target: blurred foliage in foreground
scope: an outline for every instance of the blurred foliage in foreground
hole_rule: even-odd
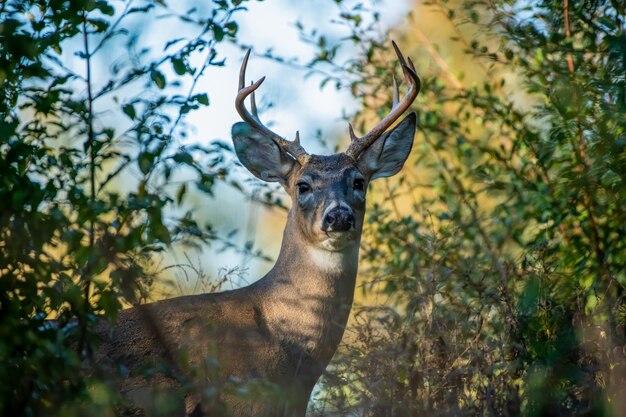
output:
[[[8,0],[0,5],[0,254],[0,416],[75,415],[80,407],[80,415],[104,415],[103,405],[117,402],[115,394],[82,373],[80,366],[91,362],[97,320],[114,320],[123,303],[135,304],[146,298],[146,287],[159,272],[154,257],[173,243],[197,245],[217,238],[210,226],[199,225],[179,207],[189,186],[211,195],[214,183],[225,175],[221,145],[183,147],[186,114],[209,104],[208,95],[194,91],[196,82],[209,67],[224,65],[217,49],[220,43],[235,37],[238,27],[233,18],[241,9],[240,2],[217,1],[182,13],[161,1],[84,1]],[[163,25],[174,20],[184,28],[184,38],[171,39],[156,52],[142,44],[141,30],[144,25]]]
[[[377,189],[387,202],[370,207],[362,251],[369,266],[365,291],[377,295],[376,307],[358,309],[342,353],[328,373],[317,403],[319,413],[383,416],[620,416],[626,409],[626,339],[624,291],[626,280],[626,5],[617,1],[578,1],[498,2],[480,1],[436,1],[419,8],[413,23],[393,34],[422,69],[423,88],[414,107],[418,120],[414,167],[405,167],[403,180]],[[352,41],[364,51],[362,62],[335,63],[338,47],[311,37],[320,47],[319,59],[311,63],[313,69],[329,64],[344,71],[333,80],[340,86],[350,85],[367,109],[361,116],[364,124],[387,113],[391,99],[389,84],[393,52],[387,49],[389,34],[379,35],[375,26],[363,26],[368,11],[353,8],[342,15],[353,32]],[[455,36],[440,41],[424,35],[428,18],[449,26]],[[451,70],[445,61],[456,50],[464,51],[468,67]],[[466,68],[473,80],[456,75]]]

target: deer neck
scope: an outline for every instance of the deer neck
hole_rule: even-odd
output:
[[[294,218],[289,215],[279,256],[274,267],[259,283],[265,288],[264,307],[270,329],[284,342],[310,354],[314,360],[324,363],[328,361],[336,349],[344,332],[353,300],[358,263],[360,232],[355,241],[340,251],[328,251],[317,247],[306,241]]]

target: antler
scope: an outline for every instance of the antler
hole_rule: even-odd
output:
[[[393,104],[390,113],[365,135],[361,138],[357,137],[350,123],[349,127],[351,142],[346,152],[346,154],[356,159],[366,149],[370,146],[407,110],[418,94],[420,90],[421,84],[412,60],[408,57],[408,64],[394,41],[391,42],[401,64],[405,80],[409,86],[409,89],[401,101],[398,101],[399,97],[398,86],[394,75],[393,80],[394,89],[393,98]]]
[[[308,154],[300,144],[299,133],[296,131],[296,136],[294,141],[289,141],[275,133],[262,124],[258,116],[254,93],[266,78],[264,77],[246,87],[245,84],[245,74],[249,57],[251,50],[249,49],[246,53],[240,71],[239,77],[238,92],[235,102],[235,106],[237,111],[244,121],[257,130],[268,136],[281,148],[289,154],[302,165],[308,160]],[[244,101],[251,94],[251,104],[252,114],[246,109]]]

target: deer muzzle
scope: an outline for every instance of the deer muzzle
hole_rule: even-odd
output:
[[[350,209],[340,206],[341,207],[336,207],[327,212],[324,217],[322,223],[322,230],[327,233],[332,232],[346,232],[355,228],[355,218],[353,213]]]

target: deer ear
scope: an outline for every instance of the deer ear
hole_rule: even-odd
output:
[[[416,127],[416,113],[411,113],[406,117],[392,130],[384,134],[363,152],[358,159],[357,165],[360,171],[371,180],[379,178],[392,176],[400,171],[409,155],[413,143]]]
[[[265,135],[244,122],[238,122],[231,128],[231,133],[236,153],[241,163],[254,175],[262,180],[270,182],[280,182],[286,185],[289,174],[294,167],[297,161],[279,147],[270,137]]]

